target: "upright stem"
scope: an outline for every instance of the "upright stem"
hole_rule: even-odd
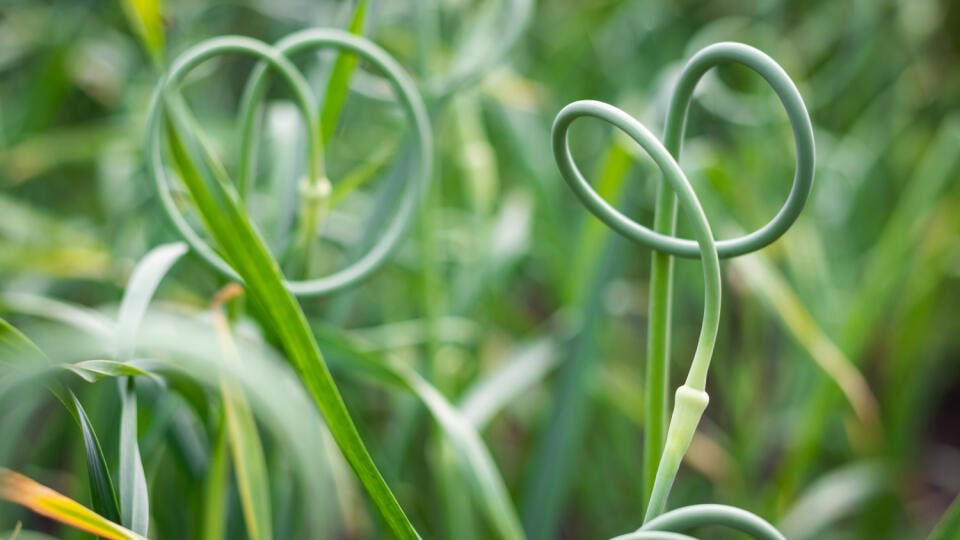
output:
[[[720,281],[719,256],[732,257],[760,249],[779,238],[797,218],[809,195],[813,180],[815,153],[812,126],[801,96],[785,71],[767,55],[747,45],[725,42],[706,47],[691,58],[681,71],[668,108],[664,140],[662,145],[648,129],[620,109],[599,101],[583,100],[568,104],[555,118],[553,130],[553,151],[562,176],[588,209],[602,221],[624,236],[653,249],[648,323],[649,327],[646,387],[646,432],[644,454],[645,522],[654,519],[663,509],[681,460],[688,448],[709,398],[705,391],[707,373],[718,330],[720,303]],[[678,163],[687,113],[697,82],[711,67],[728,62],[740,63],[754,70],[768,82],[781,100],[791,124],[796,145],[797,164],[790,194],[780,211],[767,225],[742,237],[716,242],[698,199]],[[621,213],[596,192],[576,167],[567,140],[567,130],[575,118],[588,116],[607,121],[624,132],[644,148],[663,173],[656,204],[654,231],[642,226]],[[705,293],[704,318],[696,351],[685,384],[678,389],[671,420],[668,425],[666,398],[669,385],[669,351],[672,293],[672,256],[700,258],[703,264]],[[696,241],[674,238],[678,201],[692,222]]]
[[[670,354],[670,326],[672,306],[673,256],[653,249],[652,253],[648,316],[648,334],[646,372],[645,378],[646,420],[643,457],[645,506],[649,501],[665,441],[667,424],[670,371],[669,358]],[[677,210],[676,197],[664,179],[659,182],[655,208],[654,231],[673,237],[675,231]],[[671,153],[676,157],[676,152],[670,148]]]
[[[673,255],[654,249],[652,253],[648,316],[648,340],[645,384],[646,388],[646,423],[643,458],[645,491],[645,507],[649,502],[665,442],[669,410],[668,399],[670,393],[670,353],[673,271]],[[668,110],[664,138],[664,147],[678,161],[689,96],[678,86]],[[677,213],[677,197],[664,177],[659,183],[654,213],[654,231],[669,236],[675,236]]]
[[[324,151],[322,138],[317,135],[309,138],[307,156],[307,171],[299,186],[300,194],[300,203],[298,227],[290,255],[291,268],[294,279],[306,277],[309,273],[312,246],[319,226],[326,214],[332,189],[331,184],[325,173]],[[318,134],[320,130],[319,116],[310,119],[306,129]]]

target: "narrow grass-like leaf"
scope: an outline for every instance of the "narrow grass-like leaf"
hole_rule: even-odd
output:
[[[270,506],[270,492],[264,455],[254,416],[249,404],[238,387],[228,381],[224,381],[222,389],[224,413],[226,417],[227,429],[237,482],[248,533],[253,540],[267,540],[272,538],[272,520]]]
[[[884,477],[886,473],[883,467],[876,463],[859,463],[829,473],[818,480],[799,498],[777,527],[792,540],[818,539],[836,522],[853,514],[864,506],[866,502],[882,493],[887,486]]]
[[[270,492],[265,458],[254,414],[241,388],[231,378],[226,371],[221,378],[221,394],[226,429],[248,534],[252,540],[270,540],[272,536],[272,521],[270,505]],[[241,358],[227,320],[221,306],[229,297],[242,293],[242,289],[234,283],[219,294],[213,306],[214,320],[221,349],[228,365],[239,366]]]
[[[532,540],[543,540],[555,537],[560,515],[577,468],[576,464],[581,447],[581,439],[587,421],[589,381],[598,357],[599,334],[601,327],[604,291],[623,252],[622,241],[600,222],[588,216],[582,225],[573,255],[566,259],[575,263],[568,265],[572,278],[565,281],[564,301],[573,308],[584,324],[571,344],[563,346],[564,357],[553,387],[556,396],[550,418],[540,433],[525,491],[522,508],[525,530]],[[615,139],[607,151],[598,180],[598,191],[606,200],[617,201],[622,197],[627,176],[632,167],[630,155],[624,146]]]
[[[860,421],[868,428],[874,430],[879,427],[879,406],[864,377],[849,359],[823,331],[784,279],[762,254],[752,254],[732,260],[731,265],[745,276],[744,283],[759,296],[763,302],[777,317],[817,364],[835,383],[843,392]]]
[[[22,529],[22,522],[18,521],[8,537],[7,540],[16,540]]]
[[[132,26],[135,30],[154,63],[158,67],[163,65],[165,54],[165,40],[162,15],[161,0],[122,0],[125,12]]]
[[[522,527],[501,476],[484,442],[472,424],[433,386],[413,370],[393,365],[370,353],[364,352],[342,334],[331,328],[314,325],[319,337],[344,360],[343,367],[355,372],[369,376],[380,383],[399,387],[413,393],[424,405],[437,422],[456,453],[462,470],[471,487],[471,493],[496,531],[499,538],[510,539],[524,538]]]
[[[158,376],[132,363],[112,360],[105,360],[95,359],[72,363],[67,363],[60,366],[66,370],[72,372],[87,382],[92,383],[96,382],[104,378],[113,377],[121,377],[144,376],[150,378],[159,384],[161,380]]]
[[[84,307],[33,294],[7,292],[0,295],[0,303],[6,309],[19,313],[47,319],[61,323],[98,337],[108,337],[113,335],[114,329],[112,321],[98,312]]]
[[[0,498],[25,507],[36,513],[78,529],[91,533],[108,540],[145,540],[144,537],[119,525],[87,508],[77,502],[18,473],[0,467]]]
[[[20,528],[19,522],[15,530],[18,533],[10,537],[5,540],[59,540],[56,538],[44,533],[33,530],[28,530]]]
[[[0,355],[0,360],[6,360],[7,355],[12,355],[28,353],[29,354],[36,354],[41,352],[36,345],[20,331],[4,319],[0,318]]]
[[[226,426],[221,422],[216,434],[216,440],[213,446],[205,480],[204,497],[204,505],[202,538],[210,540],[220,540],[225,537],[226,507],[228,493],[229,455],[229,441]]]
[[[124,525],[141,534],[146,534],[149,526],[149,497],[138,439],[137,412],[137,398],[133,379],[125,377],[118,382],[121,397],[120,456],[119,480],[121,517]],[[128,283],[118,313],[116,359],[124,363],[132,358],[135,346],[137,329],[160,282],[173,266],[188,250],[185,243],[173,243],[154,248],[138,263]]]
[[[90,483],[92,502],[95,511],[112,521],[119,522],[121,517],[116,491],[107,466],[99,440],[82,405],[72,391],[67,390],[67,399],[64,400],[77,420],[81,428]]]
[[[328,81],[321,111],[320,121],[322,142],[324,146],[328,144],[336,128],[341,111],[349,91],[350,79],[358,63],[358,59],[355,55],[342,52],[338,55]],[[360,0],[353,14],[348,29],[350,33],[358,35],[362,34],[367,4],[367,0]]]
[[[556,345],[551,339],[543,339],[523,347],[494,372],[478,382],[466,392],[459,405],[460,414],[480,431],[503,407],[528,392],[532,386],[541,381],[558,363],[559,357]]]
[[[120,504],[122,523],[139,534],[146,535],[149,527],[149,495],[147,489],[146,478],[138,441],[137,412],[137,399],[133,379],[126,377],[118,381],[121,392],[120,456],[119,480],[120,492]]]
[[[175,164],[197,207],[198,212],[228,261],[245,282],[246,289],[253,302],[265,316],[265,324],[275,333],[324,417],[341,450],[394,535],[401,538],[417,538],[418,535],[375,465],[360,437],[307,323],[305,316],[296,300],[284,284],[279,267],[239,201],[236,190],[218,180],[210,180],[202,176],[187,152],[176,128],[167,129],[167,136]]]
[[[136,331],[159,284],[172,267],[187,251],[186,243],[178,242],[159,246],[153,249],[138,263],[127,284],[117,316],[117,360],[124,362],[132,358],[136,337]]]
[[[330,196],[329,205],[334,207],[340,204],[352,193],[373,179],[386,165],[389,159],[393,155],[395,148],[393,144],[384,144],[376,150],[360,165],[338,180],[334,186]]]
[[[412,370],[397,370],[397,374],[408,389],[416,394],[432,414],[446,436],[458,453],[465,473],[472,486],[474,494],[500,538],[509,539],[524,539],[523,529],[502,479],[490,454],[479,435],[473,427],[446,399],[440,392]]]
[[[117,496],[101,446],[94,429],[82,405],[73,393],[53,383],[48,389],[55,394],[75,419],[81,429],[90,484],[92,502],[95,510],[113,521],[120,521],[121,514]],[[5,353],[13,352],[42,354],[38,348],[26,337],[4,321],[0,320],[0,338],[4,347],[8,349]],[[62,366],[88,380],[96,378],[94,374],[108,372],[119,373],[123,372],[139,374],[142,370],[116,362],[93,361],[79,364],[87,365],[74,369],[69,364]]]

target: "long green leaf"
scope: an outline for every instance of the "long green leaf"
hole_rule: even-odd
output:
[[[153,249],[139,262],[131,275],[123,296],[117,317],[117,360],[123,362],[130,360],[133,355],[136,338],[136,332],[155,292],[163,278],[177,261],[187,252],[187,245],[181,242],[158,246]]]
[[[165,54],[165,41],[162,14],[161,0],[123,0],[124,10],[131,24],[143,43],[144,47],[150,55],[156,66],[163,66]]]
[[[149,527],[149,497],[138,439],[137,412],[137,399],[133,379],[125,377],[118,381],[121,398],[120,456],[119,482],[122,523],[136,532],[146,535]],[[134,352],[137,329],[159,284],[172,267],[187,251],[187,244],[175,243],[160,246],[150,251],[137,265],[128,283],[119,309],[117,328],[117,361],[124,362],[130,360]]]
[[[322,143],[326,146],[329,142],[336,128],[338,120],[349,90],[350,80],[358,62],[357,56],[342,51],[338,55],[328,81],[322,107],[320,120]],[[368,0],[360,0],[353,14],[348,30],[353,34],[358,35],[362,34]]]
[[[762,301],[768,309],[794,337],[818,365],[842,391],[861,422],[870,429],[877,429],[879,422],[879,406],[864,376],[822,329],[787,282],[763,254],[758,253],[734,259],[730,265],[744,275],[744,282]]]
[[[108,377],[124,377],[143,376],[148,377],[156,382],[160,383],[162,380],[154,374],[147,370],[133,363],[128,363],[111,360],[99,360],[95,359],[78,362],[62,364],[62,368],[75,374],[88,383],[93,383]]]
[[[863,508],[870,499],[879,496],[887,486],[883,479],[887,472],[879,463],[867,462],[854,464],[826,474],[811,485],[786,514],[777,527],[791,540],[819,539],[833,524]]]
[[[324,343],[341,356],[344,368],[370,377],[379,383],[399,387],[414,394],[423,404],[438,423],[444,435],[455,451],[464,475],[470,484],[472,496],[484,511],[498,538],[513,539],[524,538],[522,527],[501,476],[485,444],[471,422],[434,387],[413,370],[396,366],[383,360],[376,355],[364,351],[344,335],[331,328],[315,324],[314,328]]]
[[[467,390],[458,407],[462,415],[480,431],[503,407],[528,392],[534,385],[538,383],[559,364],[558,346],[550,339],[542,339],[521,348],[499,368]]]
[[[5,320],[0,317],[0,356],[0,360],[6,360],[8,356],[11,356],[25,353],[34,354],[40,353],[40,351],[34,343],[15,327]]]
[[[119,381],[121,393],[120,458],[119,476],[121,520],[122,524],[140,534],[146,535],[149,527],[149,497],[144,469],[138,442],[137,414],[138,410],[134,379],[125,377]]]
[[[60,301],[42,296],[25,293],[7,293],[0,294],[0,303],[6,309],[19,313],[55,321],[77,329],[94,336],[104,338],[108,338],[114,334],[114,326],[112,321],[98,312],[85,307]]]
[[[166,130],[175,163],[204,223],[224,254],[226,259],[244,280],[247,291],[254,303],[265,316],[265,322],[275,333],[324,417],[338,445],[394,535],[401,538],[418,538],[416,532],[374,463],[360,437],[307,323],[305,316],[296,300],[284,285],[282,276],[264,241],[251,222],[245,210],[239,202],[235,190],[218,180],[209,180],[201,175],[179,136],[177,128]]]
[[[222,402],[229,445],[234,465],[247,531],[252,540],[270,540],[272,536],[272,521],[270,505],[270,488],[267,476],[267,468],[261,441],[253,412],[241,387],[225,372],[221,378],[221,388]],[[240,364],[241,358],[227,320],[218,304],[214,308],[214,319],[220,346],[227,364],[236,366]]]
[[[81,428],[89,477],[93,509],[111,521],[120,522],[121,516],[116,491],[107,466],[99,440],[82,405],[72,391],[67,390],[67,395],[64,401],[68,408],[74,415]]]
[[[226,427],[222,422],[216,433],[216,440],[213,447],[205,480],[204,497],[203,531],[202,538],[209,540],[220,540],[224,538],[229,466],[229,441]]]
[[[112,521],[120,521],[120,514],[116,491],[109,473],[100,443],[84,409],[72,391],[66,390],[54,382],[48,388],[59,399],[74,418],[81,429],[89,478],[92,501],[95,511]],[[44,355],[28,338],[6,322],[0,319],[0,352],[4,360],[12,353],[19,355],[31,354]]]

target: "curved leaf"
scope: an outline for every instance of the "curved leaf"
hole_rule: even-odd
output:
[[[155,64],[160,67],[163,63],[165,54],[165,38],[160,0],[123,0],[123,6],[129,20]]]
[[[349,90],[349,85],[352,74],[358,63],[358,58],[353,54],[342,52],[338,54],[328,81],[321,112],[321,127],[322,141],[324,145],[328,144],[335,130],[339,116]],[[360,0],[354,12],[349,25],[349,32],[358,35],[362,34],[368,0]]]
[[[225,258],[243,279],[252,303],[263,313],[267,328],[274,332],[328,424],[329,428],[342,452],[393,534],[401,538],[415,538],[419,536],[383,478],[363,442],[329,370],[298,302],[284,284],[281,272],[260,234],[237,198],[236,191],[218,176],[212,179],[203,176],[180,136],[183,130],[172,126],[166,133],[173,159],[206,227],[223,252]],[[181,119],[171,115],[169,119],[175,127]]]
[[[91,533],[108,540],[147,540],[143,537],[96,513],[73,500],[16,472],[0,467],[0,498],[25,507],[36,513],[81,530]]]
[[[270,505],[270,489],[265,458],[254,414],[240,386],[225,372],[221,377],[221,391],[226,430],[248,533],[252,540],[272,540],[272,521]],[[240,365],[240,354],[226,318],[221,309],[221,299],[216,299],[213,309],[217,336],[227,365]],[[241,290],[239,286],[233,285],[234,291]]]
[[[92,502],[95,511],[112,521],[120,521],[120,511],[116,491],[108,470],[101,446],[96,434],[82,405],[71,390],[66,390],[68,399],[64,399],[64,403],[73,414],[81,428],[90,483]]]
[[[122,523],[139,533],[146,534],[149,526],[149,497],[138,439],[137,412],[137,399],[133,380],[125,377],[118,381],[121,398],[120,456],[119,482]],[[179,242],[160,246],[151,250],[137,265],[129,280],[119,308],[116,339],[117,347],[117,360],[122,363],[130,360],[134,353],[137,330],[159,284],[173,266],[187,251],[187,245]]]
[[[335,329],[314,325],[319,337],[327,346],[333,358],[339,353],[343,361],[338,365],[351,371],[369,376],[378,382],[400,387],[412,393],[423,403],[439,425],[455,452],[464,475],[472,487],[471,493],[498,534],[498,538],[513,539],[524,538],[522,527],[502,478],[485,444],[471,422],[459,411],[434,387],[413,370],[393,365],[372,354],[363,351]]]
[[[62,364],[61,367],[66,370],[72,372],[85,381],[89,383],[94,383],[104,378],[111,377],[121,377],[144,376],[150,378],[159,384],[162,384],[162,380],[154,374],[146,370],[131,362],[121,362],[113,360],[107,360],[93,359],[79,362]]]
[[[480,430],[506,405],[529,391],[531,387],[539,382],[559,364],[559,358],[556,343],[548,337],[523,347],[497,369],[471,387],[460,401],[459,409],[463,417]]]
[[[137,329],[158,286],[163,278],[171,268],[187,251],[187,244],[180,242],[157,246],[139,261],[130,278],[123,296],[117,317],[117,360],[122,361],[129,360],[133,354]]]

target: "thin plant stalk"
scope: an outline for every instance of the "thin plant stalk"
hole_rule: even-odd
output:
[[[664,146],[674,159],[679,159],[688,111],[697,83],[708,70],[722,63],[737,62],[753,69],[766,79],[780,97],[791,123],[796,144],[797,162],[793,186],[784,206],[774,219],[761,229],[740,238],[717,242],[720,257],[731,257],[758,250],[774,241],[788,229],[800,214],[812,187],[815,158],[811,123],[802,99],[789,77],[778,64],[758,50],[738,43],[717,43],[698,52],[686,65],[671,96],[664,134]],[[651,258],[651,272],[648,315],[648,339],[646,373],[646,409],[647,429],[644,441],[644,478],[646,493],[652,493],[666,434],[668,390],[670,386],[670,334],[672,307],[673,255],[690,256],[688,252],[680,253],[654,248]],[[659,182],[655,210],[654,231],[672,239],[676,232],[677,199],[666,180]]]

